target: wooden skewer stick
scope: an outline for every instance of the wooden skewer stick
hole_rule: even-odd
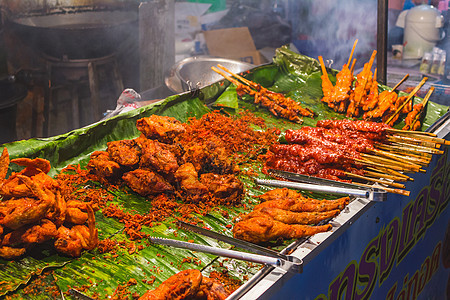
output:
[[[241,81],[247,85],[252,87],[256,89],[258,86],[257,84],[239,75],[232,72],[228,69],[220,64],[216,65],[221,69],[227,72],[232,76],[236,78]]]
[[[232,83],[236,85],[237,85],[241,84],[236,80],[233,78],[229,76],[225,73],[221,71],[213,66],[210,68],[217,73],[221,75],[226,79]]]
[[[390,122],[403,108],[420,89],[425,83],[428,78],[429,77],[424,77],[421,81],[408,96],[406,100],[399,107],[394,113],[385,123],[385,124],[389,124]]]
[[[378,188],[387,192],[398,194],[406,196],[408,196],[410,195],[410,191],[398,189],[394,189],[382,186],[376,186],[375,188]],[[374,186],[366,184],[358,183],[354,182],[351,184],[353,184],[365,187],[373,188],[375,187]]]
[[[399,166],[394,166],[396,165],[390,166],[392,165],[387,166],[386,164],[382,164],[363,159],[354,158],[354,162],[355,161],[364,165],[370,166],[383,167],[391,169],[398,171],[408,171],[403,168]]]
[[[400,80],[401,81],[397,83],[392,89],[392,91],[395,91],[405,80],[406,82],[406,80],[409,76],[409,74],[407,74]]]
[[[355,174],[348,172],[344,172],[346,176],[356,178],[373,182],[375,182],[399,188],[405,188],[405,185],[397,183],[379,179]]]
[[[356,45],[358,41],[358,39],[356,39],[353,45],[349,58],[347,64],[347,66],[349,66],[352,59],[353,54],[356,47]]]
[[[353,76],[355,64],[356,63],[356,59],[357,58],[353,59],[350,69],[351,75]]]
[[[408,163],[412,163],[422,165],[426,165],[428,164],[430,160],[421,159],[409,156],[402,155],[398,155],[393,153],[381,150],[375,149],[373,149],[372,152],[379,155],[387,157],[403,162]]]
[[[433,85],[429,90],[427,94],[424,98],[422,102],[422,107],[420,111],[421,112],[418,112],[416,116],[409,127],[414,128],[414,124],[418,121],[423,114],[426,108],[426,105],[431,95],[435,88]]]
[[[393,144],[385,145],[376,144],[376,147],[382,149],[387,150],[392,149],[401,151],[404,153],[410,153],[415,155],[429,157],[429,155],[434,154],[429,151],[425,151],[425,150],[420,151],[409,146],[412,146],[408,144],[406,147],[403,145],[392,143]],[[440,154],[438,153],[433,153],[436,154]]]
[[[442,154],[445,152],[443,151],[438,149],[425,147],[424,146],[414,145],[397,141],[394,142],[389,145],[394,146],[398,146],[403,147],[407,149],[412,150],[416,152],[422,152],[434,154]]]
[[[378,159],[387,163],[392,164],[398,165],[409,169],[420,169],[421,167],[421,165],[415,164],[411,162],[400,161],[391,157],[387,157],[375,156],[368,154],[362,154],[361,153],[362,157],[368,158],[374,160]]]
[[[394,144],[403,145],[406,147],[410,147],[416,149],[429,149],[431,152],[436,151],[443,151],[438,149],[441,146],[437,147],[436,148],[436,144],[432,143],[433,144],[428,143],[424,143],[420,144],[416,143],[410,143],[408,140],[400,138],[392,137],[386,137],[387,141],[392,142],[391,144]]]
[[[411,170],[416,172],[422,167],[418,165],[417,166],[409,164],[404,164],[404,163],[381,157],[369,155],[367,154],[361,154],[362,157],[376,163],[385,164],[390,167],[391,166],[396,165],[394,166],[399,166],[405,169],[406,170]]]
[[[392,128],[388,128],[384,131],[391,132],[404,135],[422,135],[427,136],[436,137],[436,134],[429,132],[414,131],[408,130],[404,130]]]
[[[425,136],[404,135],[398,134],[394,134],[390,136],[400,139],[401,139],[406,142],[407,141],[409,141],[413,143],[427,143],[432,144],[441,145],[445,144],[446,140],[438,138],[431,137]]]
[[[412,178],[408,176],[407,175],[394,170],[383,167],[369,167],[366,169],[372,170],[377,172],[381,172],[391,174],[398,177],[404,178],[405,180],[414,181],[414,178]]]
[[[323,58],[322,56],[318,56],[318,57],[320,64],[323,75],[328,74],[324,63]]]
[[[396,181],[406,181],[408,180],[403,177],[400,177],[383,173],[376,172],[372,171],[365,170],[364,173],[373,177],[379,178],[383,178],[390,179]]]

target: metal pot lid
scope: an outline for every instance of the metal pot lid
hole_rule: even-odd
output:
[[[191,89],[200,88],[207,86],[223,79],[223,77],[212,70],[211,69],[212,66],[217,66],[217,64],[221,64],[235,73],[240,73],[251,69],[255,67],[254,65],[235,60],[230,59],[206,56],[198,56],[194,57],[191,57],[181,60],[172,67],[165,79],[166,86],[175,93],[180,93],[188,91]]]

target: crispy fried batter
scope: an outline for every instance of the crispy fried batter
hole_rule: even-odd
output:
[[[152,116],[137,120],[136,125],[137,129],[149,139],[156,139],[159,141],[166,143],[172,143],[174,138],[179,134],[185,131],[185,129],[182,123],[174,118],[165,116],[151,115]]]
[[[334,210],[323,212],[293,212],[286,210],[270,207],[262,207],[261,209],[257,209],[246,215],[241,219],[244,220],[250,219],[256,217],[268,217],[280,222],[287,224],[298,224],[307,225],[316,224],[322,221],[332,218],[336,216],[340,213],[340,210]]]
[[[118,177],[120,173],[121,169],[119,164],[111,160],[108,153],[104,151],[96,151],[91,154],[87,167],[92,173],[96,174],[99,178],[114,179]]]
[[[147,168],[149,167],[166,174],[173,174],[179,167],[176,156],[170,151],[164,147],[160,142],[147,139],[140,139],[140,143],[142,152],[140,167]]]
[[[218,198],[226,198],[231,200],[240,199],[244,192],[244,185],[236,176],[232,174],[228,174],[222,175],[210,173],[200,175],[200,182],[206,186],[211,194]]]
[[[200,271],[193,269],[189,269],[180,272],[172,276],[162,283],[154,290],[150,290],[140,297],[139,300],[163,300],[170,299],[174,300],[189,299],[194,298],[198,291],[203,277]]]
[[[236,223],[233,229],[234,237],[247,241],[255,243],[267,242],[272,240],[276,240],[280,238],[289,239],[294,239],[314,235],[314,234],[331,230],[332,226],[330,224],[318,226],[300,225],[297,224],[293,225],[288,225],[266,217],[256,217]]]
[[[130,167],[138,164],[140,159],[141,150],[139,146],[135,140],[118,140],[120,141],[107,142],[107,153],[109,154],[109,158],[120,165]]]
[[[192,163],[186,163],[178,168],[178,169],[175,173],[175,177],[180,184],[181,189],[190,195],[202,195],[208,193],[208,188],[203,184],[199,180],[197,171]]]
[[[5,179],[7,174],[10,161],[9,154],[6,147],[4,148],[3,149],[2,154],[0,157],[0,185],[4,179]]]
[[[293,199],[273,200],[264,202],[255,206],[254,210],[258,210],[264,207],[268,207],[277,208],[294,212],[322,212],[339,209],[342,210],[349,202],[349,197],[345,197],[335,200],[319,200],[311,199],[305,200]]]
[[[150,170],[146,169],[137,169],[132,171],[125,173],[122,178],[132,190],[139,194],[143,196],[159,194],[159,193],[170,192],[174,190],[172,185],[165,180],[162,176]]]

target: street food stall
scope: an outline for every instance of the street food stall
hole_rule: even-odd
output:
[[[205,85],[175,82],[183,90],[157,101],[145,98],[151,91],[138,93],[127,88],[118,99],[118,110],[97,122],[56,136],[26,139],[0,145],[0,297],[7,299],[301,299],[445,299],[450,288],[450,224],[448,204],[450,197],[450,107],[431,101],[435,87],[426,87],[427,77],[421,78],[408,93],[397,90],[409,78],[407,73],[392,86],[384,86],[383,61],[374,66],[375,58],[383,60],[385,51],[373,51],[371,57],[358,62],[362,69],[355,69],[354,51],[358,44],[355,40],[342,68],[333,69],[326,56],[316,59],[296,52],[288,46],[278,47],[271,62],[257,66],[246,64],[240,69],[224,63],[228,60],[216,60],[211,69],[217,81]],[[184,73],[177,67],[173,73]]]

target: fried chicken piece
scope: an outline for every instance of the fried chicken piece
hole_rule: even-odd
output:
[[[216,280],[203,276],[201,284],[199,288],[199,290],[194,299],[199,300],[225,300],[230,294],[221,283]]]
[[[31,159],[27,158],[17,158],[11,160],[11,163],[14,163],[20,166],[24,166],[29,170],[25,171],[24,175],[29,176],[33,175],[37,173],[36,170],[40,170],[46,174],[50,171],[51,167],[50,163],[48,160],[40,158]],[[27,172],[31,172],[31,174],[29,173]]]
[[[46,219],[39,220],[39,224],[31,226],[25,226],[11,232],[5,235],[1,244],[3,246],[11,246],[15,247],[18,246],[22,246],[26,248],[33,244],[38,243],[42,243],[56,237],[57,235],[57,230],[56,225],[52,222]]]
[[[44,217],[51,207],[55,206],[56,200],[55,196],[52,192],[45,188],[40,187],[29,178],[21,175],[18,175],[20,179],[24,181],[28,188],[36,195],[38,199],[28,198],[13,199],[1,202],[0,203],[0,224],[14,230],[19,228],[24,225],[33,223],[38,221]]]
[[[168,174],[172,174],[176,172],[179,167],[176,156],[172,152],[167,149],[165,149],[161,143],[157,141],[146,139],[140,139],[141,150],[142,154],[141,158],[140,167],[149,167],[163,173]]]
[[[95,216],[92,207],[88,205],[87,208],[88,218],[87,222],[89,226],[81,225],[76,225],[71,228],[70,229],[64,226],[60,226],[57,231],[57,239],[54,244],[55,247],[58,252],[74,257],[80,257],[82,249],[88,250],[92,250],[97,246],[98,242],[98,231],[95,227]]]
[[[131,167],[138,164],[140,159],[141,150],[139,146],[135,140],[121,140],[117,141],[107,142],[107,148],[106,152],[109,154],[109,158],[120,165],[124,166]]]
[[[261,203],[255,206],[254,210],[258,210],[264,207],[268,207],[281,209],[290,211],[295,212],[323,212],[337,209],[342,210],[349,202],[349,197],[345,197],[335,200],[318,200],[312,199],[304,200],[294,199],[272,200]]]
[[[336,216],[340,213],[340,210],[334,210],[323,212],[293,212],[286,210],[270,207],[262,207],[262,208],[255,210],[248,214],[243,217],[242,220],[250,219],[256,217],[268,217],[280,222],[287,224],[300,224],[307,225],[316,224],[324,220],[332,218]]]
[[[294,199],[298,199],[296,198],[303,199],[307,199],[304,197],[299,193],[294,190],[286,188],[278,188],[269,191],[259,196],[257,196],[261,201],[280,200],[287,198]]]
[[[238,172],[239,168],[230,160],[225,148],[221,146],[219,141],[214,141],[210,140],[202,144],[198,143],[185,147],[185,153],[183,156],[183,161],[192,163],[199,174],[207,173],[226,174],[230,174]]]
[[[181,122],[172,117],[153,115],[149,117],[143,118],[137,120],[136,125],[137,129],[146,137],[150,139],[155,139],[162,142],[171,144],[174,138],[181,133],[185,132],[185,128]]]
[[[158,194],[166,192],[170,192],[174,190],[173,186],[169,183],[160,175],[150,170],[144,169],[137,169],[126,173],[121,177],[131,189],[140,195],[145,196],[154,194]]]
[[[164,300],[169,299],[174,300],[189,299],[193,298],[198,293],[203,277],[200,271],[193,269],[189,269],[180,272],[170,277],[159,285],[155,290],[150,290],[140,297],[139,300]]]
[[[90,171],[90,172],[95,174],[99,177],[107,180],[114,179],[119,177],[121,168],[118,163],[111,160],[108,153],[104,151],[96,151],[91,154],[87,167]]]
[[[66,217],[67,209],[67,204],[65,200],[61,194],[58,190],[56,193],[56,202],[54,206],[50,208],[45,217],[53,222],[58,227],[64,223]]]
[[[6,177],[8,170],[10,161],[9,154],[6,147],[4,148],[3,149],[2,154],[0,157],[0,186],[2,182]]]
[[[234,225],[233,232],[234,237],[237,238],[254,243],[269,242],[267,241],[276,240],[280,238],[287,239],[296,239],[313,235],[317,233],[329,231],[332,227],[330,224],[318,226],[300,225],[296,224],[292,225],[285,224],[266,217],[257,217],[238,222]]]
[[[6,246],[1,246],[0,249],[0,257],[4,259],[14,259],[19,257],[26,253],[26,249],[24,248],[17,248]]]
[[[202,195],[207,193],[208,189],[205,185],[200,182],[198,178],[198,174],[193,164],[191,163],[187,163],[180,166],[174,175],[176,179],[180,184],[181,189],[187,193],[193,195]]]
[[[211,194],[215,197],[224,199],[228,199],[233,200],[240,199],[244,192],[244,186],[242,182],[235,175],[231,174],[222,175],[210,173],[200,175],[200,182],[206,186]]]

